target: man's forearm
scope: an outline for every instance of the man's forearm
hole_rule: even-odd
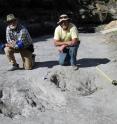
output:
[[[7,43],[6,42],[5,47],[8,47],[13,48],[13,45],[9,43]]]
[[[55,46],[67,45],[67,43],[62,41],[54,41]]]
[[[70,46],[75,45],[79,42],[81,42],[79,40],[75,38],[76,39],[74,39],[70,41],[63,41],[65,42],[61,41],[58,41],[54,40],[55,46],[59,46],[64,45]]]
[[[71,41],[71,46],[74,45],[78,45],[76,44],[80,43],[79,39],[75,38]]]
[[[63,41],[65,42],[61,41],[54,41],[55,46],[56,46],[68,45],[69,46],[70,45],[72,41]]]

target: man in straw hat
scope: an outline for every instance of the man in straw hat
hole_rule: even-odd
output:
[[[58,47],[59,53],[59,64],[62,65],[71,65],[75,70],[78,69],[78,66],[76,66],[76,61],[77,51],[80,43],[79,38],[79,36],[77,28],[74,24],[70,22],[71,19],[67,16],[69,15],[63,14],[59,17],[59,21],[57,23],[58,25],[55,30],[54,35],[54,42],[57,47]]]
[[[19,64],[17,64],[14,54],[15,53],[19,53],[21,54],[22,62],[23,60],[23,65],[24,69],[28,70],[32,69],[33,65],[32,53],[34,52],[33,44],[32,40],[28,31],[25,27],[20,24],[19,24],[17,19],[13,14],[9,14],[8,16],[7,14],[6,22],[7,20],[6,36],[7,44],[6,42],[4,50],[7,57],[11,65],[11,68],[8,70],[11,71],[19,69]]]

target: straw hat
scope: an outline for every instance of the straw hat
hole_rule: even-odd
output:
[[[14,15],[15,14],[9,14],[8,16],[7,14],[6,21],[9,22],[17,19],[16,18]]]
[[[57,23],[58,24],[59,24],[63,21],[65,21],[72,20],[67,16],[69,15],[64,14],[60,15],[59,20]]]

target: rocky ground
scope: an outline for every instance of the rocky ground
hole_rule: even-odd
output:
[[[34,69],[29,71],[24,69],[13,71],[14,72],[6,71],[9,67],[7,60],[4,54],[0,54],[0,110],[0,124],[56,124],[117,124],[117,98],[116,100],[117,92],[117,87],[113,85],[110,79],[117,80],[117,69],[116,71],[117,63],[117,42],[108,42],[102,34],[98,33],[88,34],[79,34],[81,42],[78,53],[77,58],[78,59],[77,63],[80,69],[75,71],[69,66],[63,66],[58,65],[58,51],[54,46],[52,40],[52,36],[45,36],[34,40],[36,59],[36,64]],[[16,53],[16,58],[21,67],[22,65],[20,55]],[[102,73],[106,73],[107,77]],[[98,69],[102,70],[101,73]]]

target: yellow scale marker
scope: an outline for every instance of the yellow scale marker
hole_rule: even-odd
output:
[[[114,85],[117,85],[117,81],[115,80],[113,80],[106,75],[99,67],[96,67],[97,70],[109,81]]]

